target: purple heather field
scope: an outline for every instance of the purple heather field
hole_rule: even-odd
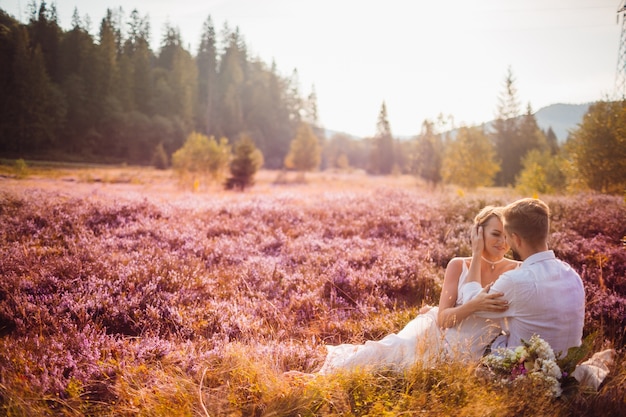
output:
[[[424,304],[437,303],[444,269],[451,257],[471,255],[467,231],[476,212],[486,204],[505,204],[513,200],[509,195],[428,191],[419,187],[395,187],[375,182],[368,186],[349,188],[316,187],[314,192],[306,185],[270,187],[244,193],[208,192],[160,192],[158,187],[72,183],[51,187],[36,181],[23,182],[3,180],[0,187],[0,381],[6,393],[22,392],[26,395],[68,397],[77,386],[94,401],[113,402],[120,399],[132,369],[169,364],[195,380],[235,345],[248,346],[271,363],[276,372],[292,369],[313,371],[322,363],[325,343],[358,342],[397,330]],[[581,193],[574,196],[545,196],[552,211],[551,248],[582,275],[587,297],[585,334],[600,330],[599,343],[622,349],[626,339],[626,250],[626,209],[623,197]]]

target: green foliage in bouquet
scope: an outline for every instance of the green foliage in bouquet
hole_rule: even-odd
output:
[[[557,363],[562,372],[561,387],[564,396],[570,396],[578,391],[579,387],[578,381],[573,377],[573,373],[576,367],[592,350],[598,333],[594,332],[583,339],[581,346],[577,347],[570,347],[565,357],[558,359]]]

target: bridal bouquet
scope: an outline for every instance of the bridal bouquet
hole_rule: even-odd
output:
[[[503,383],[511,383],[520,378],[527,378],[540,383],[546,386],[550,395],[558,397],[562,394],[561,381],[567,374],[563,373],[557,362],[555,355],[549,344],[537,335],[533,335],[529,341],[522,340],[523,345],[514,349],[504,348],[496,349],[482,358],[482,363]]]

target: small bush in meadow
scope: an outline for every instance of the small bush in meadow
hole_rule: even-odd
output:
[[[16,159],[13,165],[13,170],[15,178],[19,179],[23,179],[27,177],[29,175],[29,171],[28,166],[24,159]]]

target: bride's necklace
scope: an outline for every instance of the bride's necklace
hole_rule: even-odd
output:
[[[490,261],[483,256],[481,255],[482,260],[483,260],[489,264],[490,264],[491,267],[489,268],[493,271],[495,269],[495,265],[505,260],[507,258],[504,258],[504,257],[499,260],[494,262],[492,261]]]

